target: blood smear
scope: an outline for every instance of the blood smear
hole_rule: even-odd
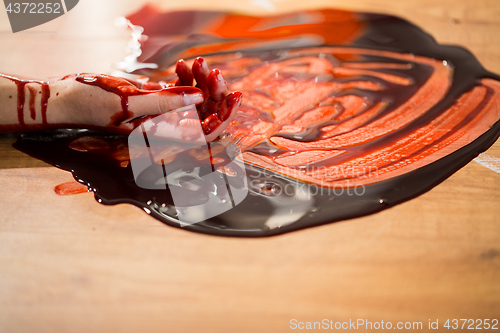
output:
[[[87,186],[74,181],[72,182],[68,182],[57,185],[54,189],[55,193],[62,196],[78,194],[90,192]]]

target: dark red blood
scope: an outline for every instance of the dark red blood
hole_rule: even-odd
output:
[[[25,94],[24,90],[25,86],[27,83],[26,81],[16,80],[18,81],[13,81],[16,83],[18,92],[18,100],[17,104],[18,118],[19,124],[24,127],[25,126],[24,117],[24,112]]]
[[[28,89],[30,94],[29,105],[30,115],[33,120],[35,120],[36,116],[35,102],[37,91],[36,89],[30,86],[28,86]]]
[[[42,124],[45,125],[47,124],[47,112],[48,100],[50,97],[50,88],[48,83],[42,82],[41,85],[42,90],[41,91],[42,94],[41,99],[41,106]]]

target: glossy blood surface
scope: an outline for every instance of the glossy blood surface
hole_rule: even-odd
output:
[[[211,68],[218,67],[228,82],[229,90],[243,91],[242,106],[221,140],[239,144],[245,162],[249,194],[238,206],[209,220],[184,227],[189,230],[212,234],[236,236],[267,236],[371,213],[412,198],[435,186],[492,144],[500,134],[500,88],[499,77],[484,70],[474,57],[464,48],[439,45],[428,35],[413,25],[396,17],[331,10],[300,12],[276,16],[256,17],[213,12],[160,13],[148,6],[129,18],[133,23],[144,27],[149,38],[143,49],[143,61],[159,63],[161,69],[142,73],[157,81],[173,79],[176,59],[203,56]],[[168,190],[143,190],[136,185],[128,162],[129,154],[126,138],[86,132],[59,132],[26,136],[15,145],[18,149],[74,173],[76,178],[93,189],[99,201],[108,204],[124,202],[135,204],[163,222],[173,226],[179,226],[172,211],[172,198]]]

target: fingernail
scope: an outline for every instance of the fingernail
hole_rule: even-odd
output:
[[[201,92],[197,92],[197,93],[186,94],[182,97],[184,97],[184,103],[185,105],[198,104],[203,102],[204,100],[203,94]]]
[[[187,87],[182,86],[178,87],[173,87],[164,89],[160,91],[161,94],[165,94],[166,96],[171,95],[180,95],[183,99],[184,105],[198,104],[203,102],[204,100],[203,94],[200,89],[193,87]]]
[[[235,91],[231,93],[226,97],[226,102],[228,109],[231,109],[235,107],[239,107],[239,106],[241,103],[242,98],[243,94],[242,93],[238,91]]]

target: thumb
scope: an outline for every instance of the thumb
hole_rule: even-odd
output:
[[[163,114],[185,106],[202,103],[204,99],[202,91],[198,88],[186,86],[181,86],[177,87],[171,87],[159,90],[148,91],[146,90],[142,90],[143,93],[135,95],[129,97],[129,110],[134,113],[134,117],[137,117],[145,115],[152,115]]]

